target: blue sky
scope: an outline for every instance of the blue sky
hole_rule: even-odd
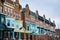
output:
[[[44,13],[47,19],[51,18],[51,21],[55,20],[56,24],[56,28],[60,28],[59,25],[60,27],[60,0],[19,0],[21,5],[23,6],[21,7],[25,7],[26,4],[29,4],[30,11],[31,9],[34,13],[37,9],[39,11],[39,15],[43,16]]]

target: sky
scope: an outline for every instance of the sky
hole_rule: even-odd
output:
[[[60,27],[60,0],[19,0],[19,1],[23,8],[24,8],[27,3],[29,5],[29,9],[34,12],[36,12],[37,9],[38,11],[40,16],[43,16],[45,13],[46,19],[52,18],[51,19],[51,21],[55,20],[56,25],[56,29],[60,29],[59,25]]]

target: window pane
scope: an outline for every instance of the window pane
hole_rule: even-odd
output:
[[[21,33],[21,39],[24,39],[24,33]]]
[[[0,13],[2,13],[2,7],[0,5]]]
[[[1,21],[3,24],[4,22],[4,18],[2,16]]]
[[[12,12],[10,8],[8,8],[8,15],[11,16]]]
[[[14,15],[15,19],[20,19],[20,15],[16,12],[14,12]]]
[[[7,26],[10,26],[10,20],[8,20]]]

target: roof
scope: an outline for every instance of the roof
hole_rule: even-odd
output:
[[[38,16],[38,18],[40,21],[44,21],[43,17],[42,16]]]
[[[50,25],[55,27],[56,25],[54,23],[50,22]]]
[[[48,25],[49,24],[49,20],[45,19],[45,21]]]
[[[33,18],[37,18],[36,14],[34,12],[30,11],[29,13],[31,17],[32,16]]]
[[[48,21],[50,20],[45,19],[45,23],[48,24],[49,24],[54,27],[56,26],[55,23],[51,22]],[[32,18],[37,18],[36,14],[30,10],[29,9],[30,13],[29,11],[30,16],[34,17]],[[38,15],[38,19],[43,22],[44,20],[44,18],[42,16]],[[26,13],[26,9],[23,9],[23,13],[25,14]]]

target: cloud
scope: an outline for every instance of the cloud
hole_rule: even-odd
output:
[[[38,10],[40,15],[43,16],[41,15],[45,14],[47,19],[50,18],[53,20],[51,21],[55,20],[57,25],[56,29],[57,27],[58,29],[58,24],[60,27],[60,18],[59,20],[60,16],[60,0],[23,0],[25,1],[21,0],[20,1],[20,3],[23,7],[27,4],[29,4],[30,10],[34,11],[37,10]]]

